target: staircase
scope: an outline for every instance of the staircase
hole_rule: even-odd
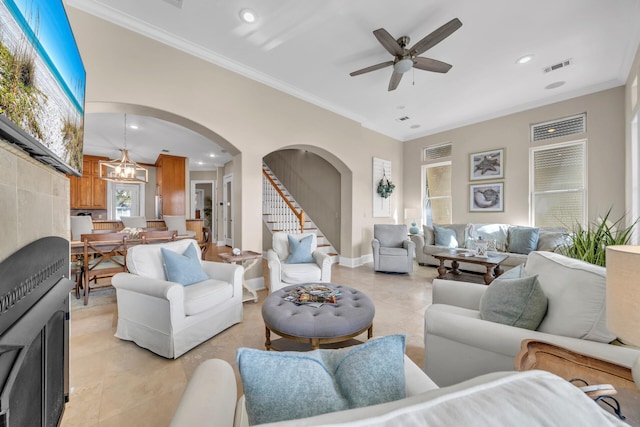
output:
[[[313,222],[306,214],[295,200],[265,163],[263,163],[263,221],[271,232],[281,231],[291,233],[311,232],[317,234],[318,249],[330,255],[333,263],[339,262],[339,256],[335,249]]]

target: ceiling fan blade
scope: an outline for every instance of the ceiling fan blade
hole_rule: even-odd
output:
[[[398,86],[402,78],[403,74],[398,72],[394,71],[391,77],[388,88],[388,91],[392,91],[396,89]]]
[[[350,76],[355,76],[373,71],[393,65],[394,61],[388,61],[386,62],[367,67],[350,73]]]
[[[411,56],[419,55],[442,41],[462,26],[461,21],[457,18],[455,18],[432,32],[419,41],[411,48],[410,52]]]
[[[413,59],[414,67],[418,69],[423,70],[441,73],[447,73],[452,67],[452,65],[447,63],[429,58],[421,57],[417,57]]]
[[[397,42],[383,27],[379,29],[372,32],[378,40],[385,49],[391,54],[395,56],[402,55],[404,54],[403,48]]]

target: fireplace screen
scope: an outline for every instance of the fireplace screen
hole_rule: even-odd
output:
[[[0,263],[0,426],[55,426],[59,424],[68,396],[68,346],[69,292],[74,284],[69,279],[69,241],[56,237],[48,237],[31,243]]]

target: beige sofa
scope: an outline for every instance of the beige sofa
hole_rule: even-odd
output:
[[[471,250],[475,249],[473,241],[481,236],[484,240],[496,240],[496,252],[508,253],[509,257],[500,264],[506,270],[524,263],[527,258],[527,254],[510,252],[510,238],[515,226],[507,224],[489,224],[461,223],[459,224],[443,224],[439,226],[454,231],[458,243],[457,248],[463,250]],[[433,226],[423,225],[423,234],[410,235],[411,240],[416,244],[415,252],[417,264],[425,266],[440,266],[440,261],[431,255],[448,250],[449,248],[437,245]],[[566,228],[558,227],[540,227],[536,251],[554,251],[568,240],[568,232]],[[460,269],[473,272],[486,273],[486,268],[482,265],[460,262]]]
[[[439,388],[415,364],[405,357],[406,398],[381,404],[325,414],[307,418],[283,421],[262,426],[297,427],[326,425],[347,426],[390,426],[416,427],[448,425],[472,425],[478,427],[510,427],[514,425],[538,426],[561,425],[579,425],[585,427],[625,426],[626,424],[600,408],[576,387],[561,378],[547,372],[533,371],[514,373],[505,372],[489,374],[449,387]],[[201,426],[238,427],[248,425],[243,396],[237,400],[237,386],[235,374],[230,364],[220,359],[211,359],[202,363],[195,371],[183,395],[170,425],[174,427],[197,427]],[[300,402],[300,404],[313,404],[313,402]],[[283,366],[283,374],[289,374]]]
[[[639,350],[608,344],[616,338],[606,327],[605,297],[606,272],[604,268],[566,257],[556,253],[540,251],[530,253],[524,270],[526,275],[537,275],[541,287],[548,300],[547,310],[537,330],[529,330],[481,319],[480,300],[489,287],[478,284],[436,279],[433,283],[433,304],[425,311],[425,372],[440,386],[446,386],[487,373],[514,369],[514,359],[520,350],[521,342],[526,339],[534,339],[551,343],[577,352],[586,354],[631,368],[640,354]]]

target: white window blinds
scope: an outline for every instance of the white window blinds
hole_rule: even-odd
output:
[[[535,226],[562,226],[571,227],[576,223],[584,224],[586,200],[586,141],[548,146],[532,149],[531,162],[531,186],[532,192],[531,215]]]

